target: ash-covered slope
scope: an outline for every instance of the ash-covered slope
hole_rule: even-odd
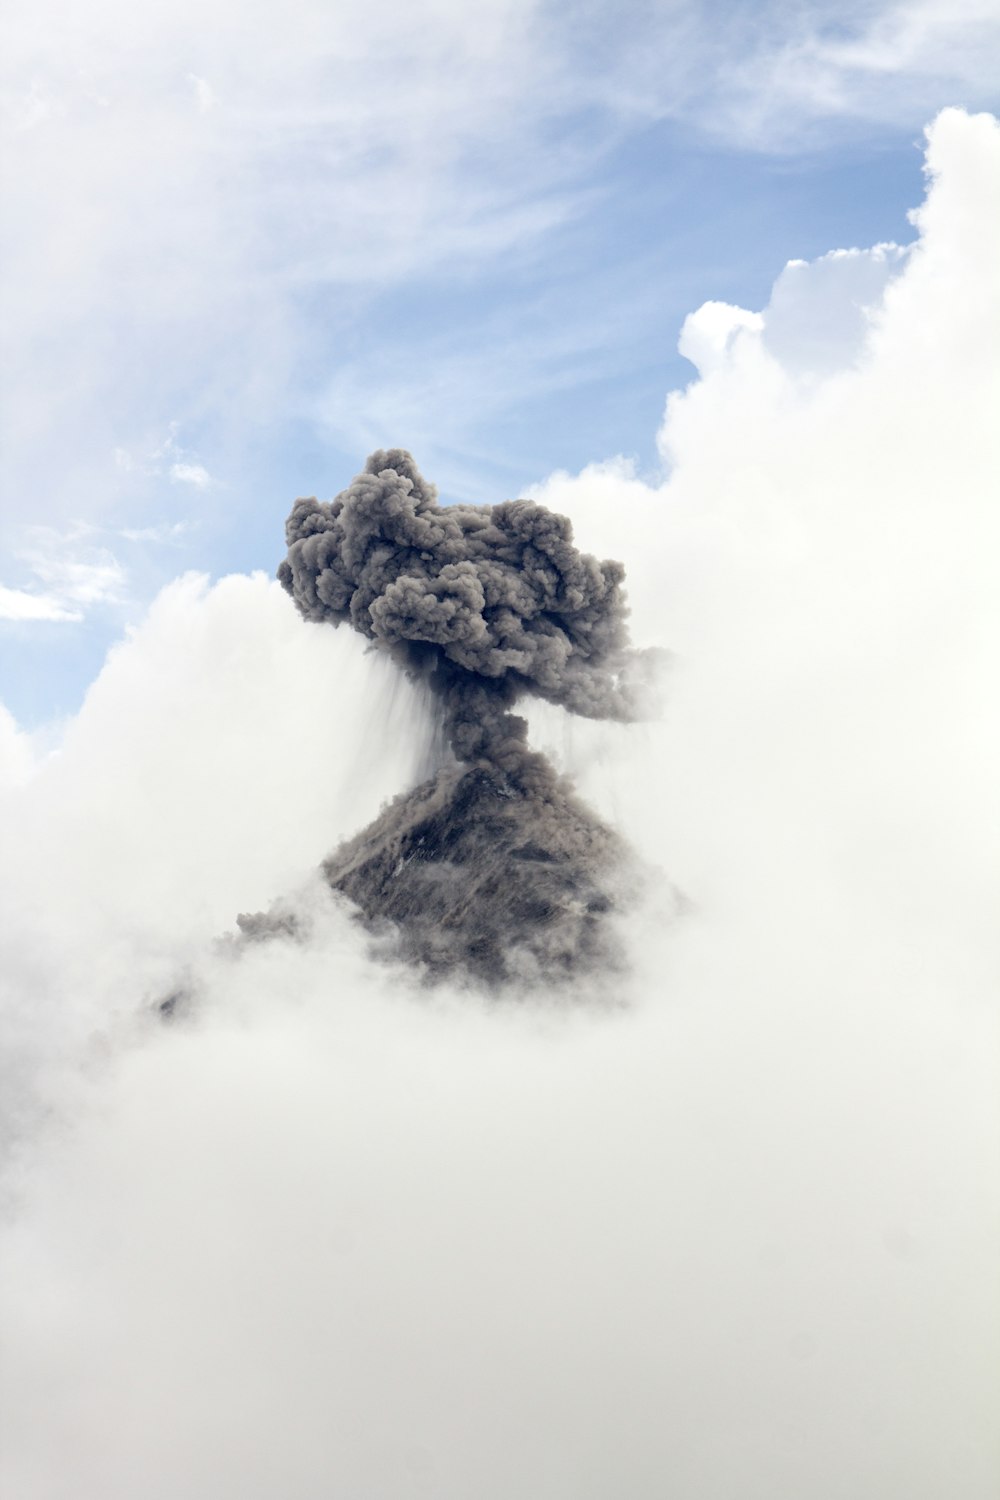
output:
[[[450,768],[389,805],[375,822],[324,862],[323,871],[331,886],[349,896],[372,928],[390,933],[390,951],[421,966],[430,979],[461,970],[489,987],[513,980],[568,980],[586,969],[618,966],[621,957],[605,918],[615,907],[628,863],[622,841],[587,809],[564,783],[545,779],[534,787],[485,760]]]
[[[354,902],[359,916],[380,938],[379,951],[412,962],[430,979],[454,975],[492,986],[515,980],[556,982],[619,963],[608,919],[627,884],[628,851],[622,841],[581,802],[546,759],[526,746],[526,721],[509,710],[528,692],[592,718],[632,719],[636,714],[639,655],[628,647],[622,565],[581,554],[573,545],[570,521],[529,500],[494,505],[442,507],[406,452],[373,453],[361,475],[331,502],[297,500],[287,524],[288,555],[277,575],[307,619],[353,626],[430,688],[449,747],[449,759],[428,782],[396,798],[372,825],[336,851],[322,867],[331,886]],[[239,925],[248,940],[295,929],[286,907],[270,916],[242,916]]]

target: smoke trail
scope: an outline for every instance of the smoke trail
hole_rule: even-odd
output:
[[[430,689],[453,757],[428,782],[396,799],[372,826],[341,847],[323,866],[328,883],[354,900],[369,924],[391,934],[390,949],[435,977],[461,970],[490,985],[513,978],[552,980],[618,961],[605,919],[622,900],[628,859],[623,841],[580,802],[545,757],[528,748],[526,720],[510,711],[521,695],[532,694],[592,719],[636,718],[643,669],[651,656],[628,648],[622,564],[582,554],[573,546],[571,522],[532,500],[443,508],[406,451],[375,451],[350,486],[330,503],[297,500],[286,527],[289,552],[277,575],[306,619],[351,624]],[[247,937],[266,932],[277,918],[242,916],[239,924]]]

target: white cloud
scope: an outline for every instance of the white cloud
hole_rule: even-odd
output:
[[[193,74],[189,74],[188,78],[193,87],[199,111],[204,114],[216,107],[219,102],[210,85],[205,79]]]
[[[14,589],[0,585],[0,619],[12,621],[79,621],[83,615],[77,610],[68,608],[65,603],[49,595]]]
[[[106,549],[92,549],[88,557],[52,556],[37,552],[25,554],[30,560],[33,572],[61,598],[85,606],[119,600],[124,577],[123,569],[115,557]]]
[[[0,619],[24,622],[55,621],[78,624],[90,610],[123,605],[128,599],[128,573],[111,549],[96,542],[103,529],[79,520],[64,531],[38,525],[22,528],[22,540],[13,553],[22,571],[30,576],[28,587],[16,588],[0,585]],[[191,531],[193,523],[179,520],[139,528],[122,527],[103,533],[136,544],[175,545]],[[212,482],[203,469],[198,469],[198,477],[188,481],[201,488]]]
[[[170,479],[178,483],[189,484],[198,489],[206,488],[212,482],[211,477],[203,465],[195,463],[176,462],[170,465],[169,471]]]
[[[742,24],[736,19],[730,45],[716,58],[715,87],[705,89],[694,109],[706,127],[741,143],[778,151],[795,151],[824,139],[838,124],[846,128],[861,122],[904,123],[951,100],[975,107],[994,103],[997,64],[1000,59],[1000,17],[990,0],[964,0],[946,9],[930,0],[875,4],[808,4],[785,10],[754,11]]]
[[[139,455],[125,447],[115,446],[112,455],[116,468],[123,473],[149,479],[165,475],[172,483],[190,485],[197,489],[206,489],[215,482],[207,469],[189,449],[178,442],[179,422],[173,421],[168,424],[166,436]]]
[[[22,528],[22,542],[15,554],[23,568],[30,576],[30,585],[25,588],[0,587],[0,618],[12,621],[79,623],[89,609],[122,603],[126,573],[112,551],[93,543],[94,528],[85,522],[77,522],[63,533],[51,527],[36,525]]]
[[[860,345],[830,342],[813,300],[854,305],[859,265],[849,256],[822,261],[799,301],[823,358],[801,369],[789,292],[785,343],[769,343],[769,313],[702,317],[708,357],[701,379],[669,399],[661,439],[671,479],[653,488],[619,460],[547,482],[545,497],[574,514],[581,543],[627,560],[637,635],[675,650],[664,722],[639,728],[586,724],[533,710],[533,734],[575,772],[581,789],[692,897],[691,916],[663,924],[655,888],[627,930],[635,967],[613,1016],[414,994],[405,976],[369,964],[354,926],[315,891],[316,940],[254,949],[240,964],[204,946],[234,915],[293,888],[328,847],[420,771],[431,728],[420,698],[353,637],[304,624],[264,578],[178,582],[112,657],[60,750],[6,810],[1,864],[13,1071],[1,1092],[17,1141],[8,1183],[19,1209],[2,1230],[5,1436],[0,1476],[18,1496],[112,1500],[316,1495],[553,1496],[854,1500],[858,1494],[985,1500],[996,1492],[998,1152],[995,997],[1000,735],[992,690],[1000,658],[994,502],[1000,126],[951,112],[934,125],[919,245],[873,294]],[[202,987],[194,1021],[167,1029],[135,1012],[187,965]]]
[[[862,355],[867,343],[872,318],[881,305],[888,283],[905,265],[906,248],[883,243],[868,250],[837,250],[811,263],[800,260],[789,262],[774,285],[765,316],[765,345],[787,372],[802,376],[823,376],[849,367],[854,358]]]
[[[134,542],[146,542],[165,545],[175,544],[194,528],[189,520],[171,523],[165,522],[143,528],[122,528],[116,533],[126,540]]]
[[[716,301],[709,301],[686,317],[678,343],[679,352],[693,364],[700,375],[705,376],[725,364],[735,341],[743,329],[758,331],[763,325],[762,315]]]
[[[12,787],[22,785],[29,780],[36,764],[36,759],[30,737],[21,730],[14,717],[4,704],[0,703],[0,792],[5,792]]]

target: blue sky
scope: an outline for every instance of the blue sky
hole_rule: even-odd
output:
[[[941,106],[994,104],[1000,25],[994,5],[591,5],[572,8],[503,0],[476,7],[295,1],[285,8],[153,3],[134,14],[111,0],[93,0],[67,21],[52,3],[13,9],[8,22],[3,494],[0,559],[0,701],[30,730],[74,712],[108,650],[167,580],[184,571],[275,570],[286,511],[299,493],[334,494],[376,445],[408,445],[448,499],[494,500],[619,453],[655,477],[657,430],[666,396],[694,375],[675,347],[683,318],[709,298],[762,309],[786,260],[913,237],[906,213],[921,201],[922,127]]]

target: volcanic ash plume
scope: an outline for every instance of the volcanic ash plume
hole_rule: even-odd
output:
[[[569,978],[618,961],[606,920],[628,884],[628,855],[620,838],[584,806],[543,755],[528,749],[526,721],[509,710],[528,692],[589,718],[634,719],[640,671],[646,657],[627,646],[622,565],[581,554],[573,545],[570,521],[529,500],[443,508],[406,451],[392,450],[371,454],[363,473],[334,501],[297,500],[287,524],[288,555],[277,574],[306,619],[350,624],[427,686],[451,751],[432,779],[394,799],[372,826],[336,851],[323,867],[329,884],[352,899],[373,931],[385,933],[387,950],[423,967],[430,978],[463,973],[491,986],[509,980]],[[243,917],[242,930],[251,937],[277,919]]]

